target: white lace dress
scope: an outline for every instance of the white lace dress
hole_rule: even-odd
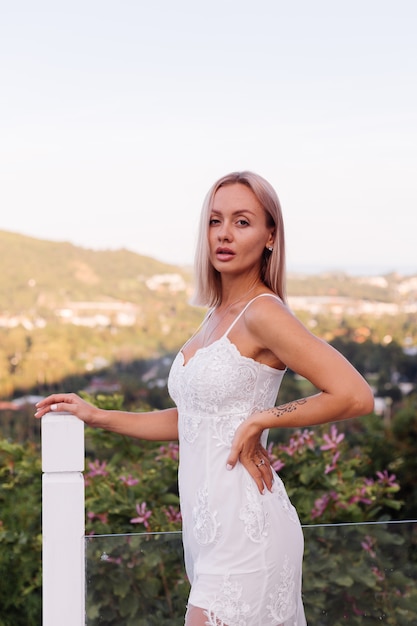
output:
[[[275,473],[273,490],[261,496],[254,480],[239,462],[231,472],[226,469],[226,463],[235,430],[253,411],[273,406],[284,373],[242,355],[227,336],[242,312],[225,334],[206,348],[199,349],[186,365],[181,351],[175,359],[169,377],[169,391],[178,408],[180,452],[179,485],[183,527],[183,538],[186,570],[191,584],[189,604],[206,610],[207,624],[214,626],[306,626],[301,596],[303,536],[296,510],[290,502],[281,479]],[[261,442],[265,445],[268,433],[264,431]]]

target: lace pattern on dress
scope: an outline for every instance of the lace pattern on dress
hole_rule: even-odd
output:
[[[260,501],[257,496],[255,483],[248,483],[246,487],[247,503],[240,511],[239,518],[243,521],[246,534],[253,542],[260,543],[268,534],[267,530],[269,525],[266,514]]]
[[[197,415],[190,415],[188,414],[184,416],[183,423],[183,435],[185,440],[189,443],[193,443],[197,437],[198,433],[199,426],[201,422],[201,418]]]
[[[275,475],[272,489],[274,493],[277,493],[283,509],[284,509],[290,519],[294,522],[298,524],[299,520],[298,515],[295,508],[292,504],[289,498],[282,481],[279,476]]]
[[[225,446],[229,448],[232,444],[233,438],[237,428],[244,420],[244,418],[238,419],[232,419],[232,417],[228,415],[224,416],[214,417],[211,428],[213,432],[213,438],[218,441],[218,446]]]
[[[242,600],[242,587],[239,583],[231,581],[229,576],[224,576],[222,586],[220,591],[210,605],[205,614],[208,618],[205,626],[251,626],[246,618],[250,610],[250,605]]]
[[[275,389],[274,389],[271,378],[266,378],[263,382],[261,387],[259,388],[256,406],[254,406],[252,411],[253,413],[261,410],[267,406],[273,404],[276,397]]]
[[[289,564],[289,559],[286,554],[284,561],[282,570],[280,576],[280,583],[276,585],[274,591],[269,595],[271,602],[267,607],[269,614],[274,621],[273,623],[281,624],[290,617],[295,614],[296,608],[295,593],[295,568]]]
[[[217,541],[220,535],[220,525],[216,518],[216,512],[211,512],[209,508],[208,488],[206,486],[198,490],[197,497],[197,503],[192,512],[194,525],[193,526],[194,535],[197,541],[201,545],[207,545]]]

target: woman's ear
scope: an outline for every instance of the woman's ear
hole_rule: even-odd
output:
[[[265,247],[271,250],[273,248],[275,240],[275,230],[271,232],[266,243],[266,245]]]

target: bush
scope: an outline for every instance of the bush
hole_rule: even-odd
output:
[[[0,440],[0,604],[1,608],[0,619],[0,626],[24,626],[40,624],[41,588],[41,465],[39,452],[33,444],[22,445]]]
[[[87,613],[89,626],[159,624],[181,625],[189,585],[185,579],[179,535],[160,535],[168,530],[177,534],[181,527],[177,486],[178,445],[140,442],[122,436],[86,429],[86,522],[88,565]],[[304,580],[305,604],[308,618],[314,626],[360,624],[363,619],[400,626],[416,622],[416,529],[413,525],[414,535],[388,531],[388,527],[306,528]],[[382,466],[372,476],[366,471],[373,465],[364,447],[350,447],[345,436],[335,425],[294,432],[286,442],[271,444],[269,450],[271,461],[282,477],[303,524],[322,524],[386,520],[401,509],[398,480]],[[38,449],[32,444],[19,445],[0,441],[0,572],[2,583],[0,590],[0,626],[37,626],[41,621],[41,546],[40,529],[41,507],[41,463]],[[119,408],[122,398],[98,399],[108,408]],[[101,535],[129,533],[129,537],[113,537],[103,546]],[[408,555],[405,546],[412,546]]]

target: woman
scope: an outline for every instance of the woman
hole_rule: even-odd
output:
[[[373,397],[369,386],[354,368],[336,351],[313,335],[291,314],[285,303],[285,266],[284,231],[279,201],[273,188],[261,177],[249,171],[223,176],[209,191],[202,211],[196,259],[196,303],[211,307],[201,326],[176,356],[169,378],[169,391],[178,408],[142,414],[97,409],[73,394],[55,394],[38,403],[36,416],[41,417],[49,411],[68,411],[92,426],[144,439],[180,441],[179,483],[186,568],[191,588],[185,626],[302,626],[306,624],[301,598],[301,577],[303,538],[297,514],[289,500],[281,480],[271,468],[265,448],[268,430],[273,427],[306,427],[366,414],[373,410]],[[278,390],[287,367],[307,378],[320,392],[281,406],[274,406]]]

